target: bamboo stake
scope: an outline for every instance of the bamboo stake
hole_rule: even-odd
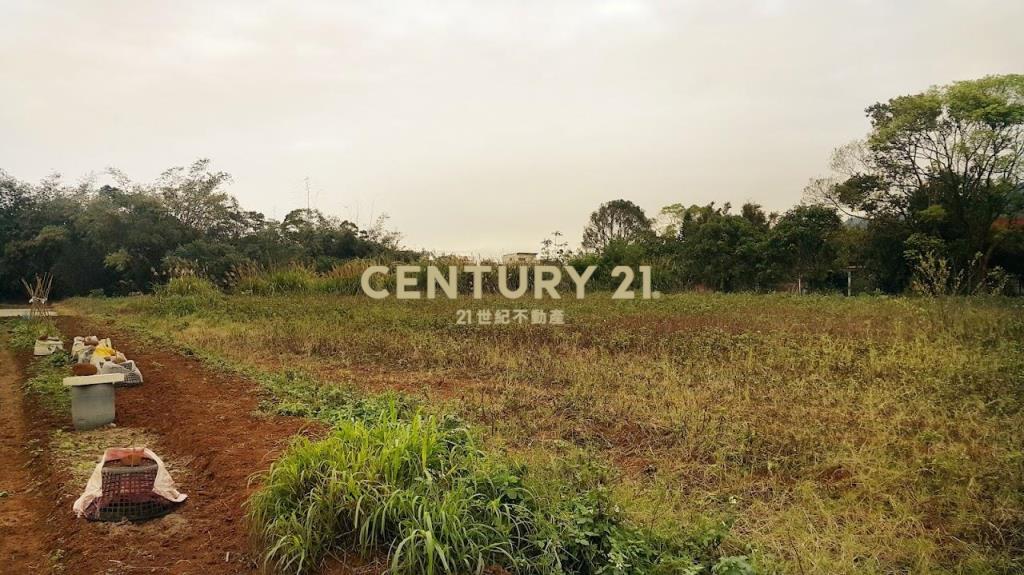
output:
[[[41,277],[36,274],[34,284],[31,284],[21,277],[21,281],[27,292],[30,299],[30,304],[29,319],[38,319],[48,316],[46,304],[52,287],[53,277],[51,273],[46,273]]]

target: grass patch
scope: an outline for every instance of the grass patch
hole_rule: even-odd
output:
[[[34,347],[35,342],[38,338],[50,335],[53,336],[59,336],[60,334],[52,320],[45,318],[31,320],[25,319],[13,319],[8,329],[8,344],[12,350],[19,351],[31,351]]]
[[[68,479],[65,484],[69,495],[78,495],[86,484],[105,449],[113,447],[123,447],[144,446],[159,452],[155,437],[144,430],[122,427],[103,427],[96,430],[68,432],[58,429],[51,433],[48,445],[53,464],[56,469],[67,469]],[[165,461],[172,476],[180,481],[185,469],[171,468],[172,462]]]
[[[478,449],[468,429],[452,418],[437,418],[416,413],[406,420],[393,405],[374,419],[339,421],[329,438],[317,442],[299,438],[263,477],[263,486],[250,500],[250,516],[267,542],[267,560],[279,572],[305,573],[319,566],[326,558],[344,546],[353,546],[366,552],[388,551],[393,574],[480,573],[499,567],[521,573],[668,574],[727,573],[738,575],[754,573],[745,558],[734,557],[703,565],[698,557],[713,556],[719,539],[663,538],[630,526],[602,486],[574,491],[571,496],[546,499],[536,496],[526,470]]]
[[[37,400],[44,409],[55,414],[65,414],[70,412],[70,393],[63,383],[63,378],[70,375],[70,357],[66,352],[59,351],[46,356],[34,357],[27,369],[27,378],[23,385],[23,389]],[[60,332],[51,319],[15,319],[7,330],[6,344],[14,351],[21,353],[31,353],[37,339],[42,336],[53,336],[62,337]]]
[[[156,294],[164,296],[177,296],[203,298],[211,299],[220,296],[220,291],[214,283],[207,279],[191,275],[172,278],[165,284],[156,287]]]
[[[302,417],[313,419],[332,425],[347,421],[372,419],[382,413],[388,413],[407,420],[418,404],[412,397],[398,393],[389,393],[367,396],[354,390],[350,387],[323,383],[300,371],[291,369],[276,373],[251,373],[269,394],[261,404],[261,410],[279,415]]]
[[[71,400],[69,391],[63,384],[63,379],[69,375],[70,357],[61,352],[39,358],[28,367],[28,378],[25,382],[24,387],[26,391],[37,399],[42,407],[55,414],[65,414],[70,413]]]

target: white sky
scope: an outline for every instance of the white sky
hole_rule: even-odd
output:
[[[236,179],[231,189],[244,206],[277,218],[304,204],[303,177],[311,179],[314,207],[366,224],[385,211],[409,247],[482,255],[537,249],[541,238],[558,229],[577,244],[588,214],[602,202],[621,197],[635,201],[653,215],[666,204],[757,201],[776,211],[797,203],[807,179],[825,173],[831,150],[867,132],[863,109],[873,102],[955,80],[1024,71],[1024,3],[1020,0],[799,0],[647,2],[640,0],[577,2],[286,2],[0,1],[0,167],[21,179],[36,180],[56,170],[73,180],[115,165],[137,180],[153,180],[163,169],[207,156]]]

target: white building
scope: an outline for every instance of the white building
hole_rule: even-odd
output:
[[[521,264],[531,264],[535,263],[537,254],[536,252],[517,252],[503,255],[502,259],[503,263],[508,265]]]

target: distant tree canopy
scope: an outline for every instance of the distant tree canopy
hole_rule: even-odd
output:
[[[994,258],[1008,264],[1004,245],[1011,252],[1019,241],[1021,212],[1024,207],[1024,75],[1008,75],[958,82],[913,95],[896,97],[866,108],[872,127],[865,141],[839,149],[833,163],[840,178],[818,183],[813,190],[818,198],[851,215],[855,215],[876,224],[868,228],[891,236],[899,230],[893,241],[906,241],[913,235],[917,245],[928,244],[930,252],[948,259],[957,267],[981,277],[988,272]],[[895,256],[880,271],[891,279],[898,274]]]
[[[753,223],[741,215],[730,214],[728,206],[718,211],[706,206],[700,218],[683,224],[679,234],[679,253],[685,262],[684,269],[691,280],[707,287],[724,291],[747,289],[758,289],[761,285],[765,262],[765,237],[768,227]]]
[[[579,266],[598,265],[597,283],[617,265],[651,265],[655,287],[661,290],[697,288],[727,291],[791,289],[838,290],[846,287],[846,270],[856,270],[858,289],[896,293],[909,289],[926,264],[939,271],[948,268],[957,292],[969,293],[1006,273],[1024,275],[1024,75],[1005,75],[960,82],[874,104],[865,110],[872,126],[865,139],[838,149],[833,160],[834,176],[812,180],[805,193],[810,201],[778,215],[749,202],[734,213],[730,204],[687,205],[679,202],[662,208],[656,223],[637,204],[621,198],[597,206],[583,230],[581,251],[573,252],[558,231],[542,242],[541,259]],[[232,179],[203,158],[186,167],[170,168],[151,184],[134,183],[121,172],[111,171],[115,185],[96,188],[89,182],[70,186],[54,176],[32,186],[0,171],[0,298],[21,296],[20,278],[48,271],[56,275],[55,296],[81,294],[96,290],[113,295],[148,290],[173,270],[187,268],[224,284],[240,267],[299,263],[323,272],[350,258],[412,259],[419,255],[401,250],[397,235],[379,221],[367,229],[314,210],[292,210],[280,222],[241,208],[226,188]]]
[[[1024,272],[1024,75],[1006,75],[956,83],[908,96],[899,96],[866,108],[872,127],[865,140],[839,148],[832,163],[837,176],[812,181],[807,191],[812,203],[795,207],[780,216],[766,213],[757,204],[745,204],[736,215],[729,206],[672,204],[661,209],[657,235],[634,234],[629,252],[613,242],[594,241],[596,222],[607,219],[606,206],[633,205],[621,200],[602,205],[584,231],[584,247],[598,253],[574,261],[598,261],[610,268],[618,260],[653,264],[659,289],[698,287],[727,291],[780,289],[792,285],[812,289],[837,290],[845,286],[845,270],[855,270],[861,289],[900,292],[907,289],[923,260],[946,261],[965,294],[990,280],[996,268],[1021,276]]]
[[[652,233],[652,223],[641,208],[632,202],[627,200],[619,199],[602,204],[596,211],[592,213],[583,234],[582,246],[586,250],[597,252],[601,251],[614,241],[633,242],[642,241]]]
[[[400,255],[397,235],[383,230],[383,220],[371,229],[361,229],[351,222],[332,218],[314,210],[294,210],[280,222],[266,219],[262,214],[241,209],[236,199],[225,190],[231,176],[211,169],[209,160],[201,159],[189,166],[168,169],[152,184],[133,183],[121,172],[111,171],[116,186],[66,185],[57,176],[29,186],[0,171],[0,296],[19,297],[22,290],[18,279],[47,271],[55,273],[55,295],[83,294],[97,289],[113,295],[146,290],[163,281],[170,270],[188,268],[219,282],[226,282],[232,270],[244,265],[270,266],[297,262],[323,270],[347,259],[387,254]]]

